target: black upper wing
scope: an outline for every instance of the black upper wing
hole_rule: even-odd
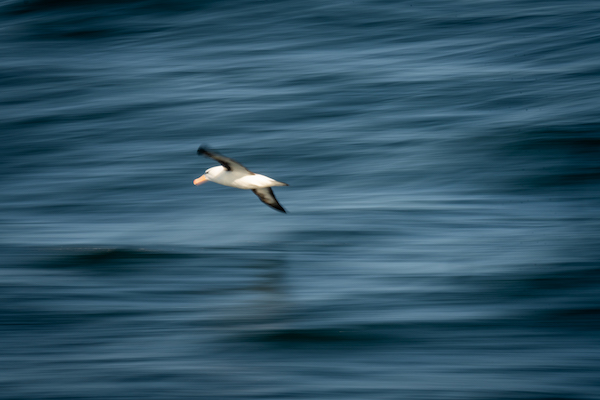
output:
[[[201,146],[197,152],[199,155],[203,155],[211,158],[220,163],[226,170],[231,171],[241,171],[253,174],[251,171],[247,170],[244,166],[232,159],[224,156],[215,152],[207,150]]]

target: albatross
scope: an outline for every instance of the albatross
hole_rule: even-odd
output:
[[[249,189],[253,191],[262,202],[280,212],[286,213],[285,209],[281,206],[275,197],[271,188],[275,186],[288,186],[288,184],[277,181],[264,175],[254,173],[245,168],[244,166],[232,159],[224,156],[213,151],[209,151],[201,146],[197,151],[198,155],[203,155],[211,158],[222,165],[208,168],[203,175],[193,181],[194,185],[198,186],[208,181],[211,181],[223,185],[241,189]]]

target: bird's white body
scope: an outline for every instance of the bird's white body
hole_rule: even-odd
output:
[[[221,165],[207,169],[204,175],[207,180],[223,185],[241,189],[257,189],[276,186],[287,186],[285,183],[279,182],[273,179],[263,175],[254,173],[249,174],[248,172],[235,170],[229,171]]]

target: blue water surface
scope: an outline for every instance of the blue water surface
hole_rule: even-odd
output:
[[[0,2],[0,166],[0,253],[0,399],[476,399],[600,399],[600,220],[598,216],[600,184],[600,3],[594,1],[457,0],[395,1],[390,0],[308,1],[13,0]],[[196,188],[191,182],[216,162],[195,154],[201,143],[234,158],[250,169],[291,185],[273,189],[287,215],[266,207],[250,192],[207,183]]]

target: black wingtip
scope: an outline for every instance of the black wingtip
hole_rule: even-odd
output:
[[[286,210],[278,203],[272,204],[268,203],[264,203],[273,209],[280,212],[285,213],[287,214]]]
[[[197,151],[197,154],[200,155],[204,155],[208,153],[208,151],[202,146],[200,146]]]
[[[265,203],[266,204],[272,208],[283,213],[285,213],[287,214],[286,210],[278,203],[276,199],[275,198],[276,203],[273,204]]]

